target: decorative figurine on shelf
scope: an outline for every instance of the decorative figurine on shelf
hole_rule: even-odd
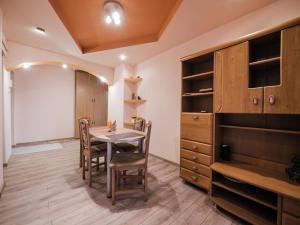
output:
[[[296,156],[290,161],[294,164],[291,167],[287,168],[286,167],[286,172],[288,176],[289,179],[295,181],[300,182],[300,156]]]
[[[139,95],[137,98],[138,100],[142,100],[142,99]]]
[[[136,94],[134,93],[133,92],[131,97],[133,101],[134,100],[136,99]]]
[[[134,122],[137,117],[137,115],[136,114],[132,114],[133,115],[130,115],[131,121],[133,124]]]

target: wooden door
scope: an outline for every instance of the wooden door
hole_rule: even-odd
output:
[[[78,123],[78,119],[82,117],[90,117],[91,115],[91,96],[92,94],[89,87],[90,79],[90,75],[83,71],[78,71],[80,70],[76,71],[75,72],[75,137],[78,138],[79,136]]]
[[[262,113],[262,108],[263,88],[248,88],[249,78],[249,42],[245,42],[222,50],[216,52],[215,70],[214,93],[215,91],[214,100],[214,108],[215,112],[230,113]]]
[[[300,114],[300,26],[294,26],[296,27],[289,28],[282,31],[281,36],[281,45],[282,43],[281,52],[281,82],[279,86],[265,87],[264,96],[264,112],[267,113]]]
[[[107,111],[108,91],[108,87],[106,83],[101,82],[101,80],[96,77],[94,77],[93,80],[94,81],[93,88],[93,121],[94,125],[98,126],[105,125],[107,120]]]

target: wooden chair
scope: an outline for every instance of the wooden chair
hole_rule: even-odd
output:
[[[138,148],[138,143],[130,144],[132,143],[116,143],[118,144],[114,144],[114,148],[119,152],[133,152],[137,150]],[[141,117],[137,117],[134,122],[133,129],[134,130],[142,131],[143,132],[145,131],[146,121],[145,119]]]
[[[80,168],[82,168],[82,153],[83,149],[82,144],[82,139],[80,134],[80,161],[79,165],[80,163]],[[104,144],[104,142],[99,141],[95,139],[91,139],[91,146],[100,145],[100,144]],[[80,120],[83,119],[87,119],[89,122],[89,118],[87,117],[82,117],[78,119],[79,133],[80,131]]]
[[[148,158],[150,138],[152,125],[151,120],[147,125],[147,132],[145,140],[144,151],[143,153],[123,152],[124,153],[115,154],[112,159],[109,165],[110,169],[112,169],[112,203],[114,206],[116,198],[118,194],[127,194],[135,192],[136,190],[140,190],[144,192],[144,199],[146,202],[148,197],[147,194],[147,170]],[[136,177],[138,181],[142,178],[142,187],[135,188],[131,189],[126,189],[118,190],[119,178],[123,178],[124,176],[127,178]],[[121,171],[125,171],[124,170],[128,171],[129,170],[133,170],[138,173],[135,175],[121,175]]]
[[[89,124],[89,120],[85,118],[86,119],[80,119],[79,126],[80,137],[82,142],[82,178],[85,179],[86,165],[86,161],[89,173],[89,185],[91,188],[92,184],[92,170],[93,166],[92,165],[93,161],[91,160],[96,159],[96,166],[98,171],[100,165],[104,165],[104,169],[106,170],[106,157],[107,149],[106,144],[103,144],[91,146],[90,136],[89,133],[89,129],[90,125]],[[99,160],[102,156],[104,158],[104,162],[99,164]]]

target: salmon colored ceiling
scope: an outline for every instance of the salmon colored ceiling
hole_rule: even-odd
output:
[[[116,48],[157,41],[175,13],[182,0],[119,0],[124,10],[124,18],[120,26],[106,25],[104,18],[104,12],[103,7],[106,0],[48,0],[61,20],[70,33],[76,43],[83,53],[93,52]]]

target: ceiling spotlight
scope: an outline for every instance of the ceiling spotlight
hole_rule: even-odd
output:
[[[117,26],[121,24],[123,15],[123,9],[122,5],[118,2],[116,1],[110,0],[105,2],[104,7],[105,22],[108,24],[112,24],[112,23]]]
[[[45,29],[40,27],[36,27],[35,30],[36,32],[41,34],[45,35]]]
[[[23,63],[22,66],[24,69],[28,69],[31,65],[30,63]]]
[[[108,83],[107,79],[104,77],[100,76],[100,78],[101,82],[106,83]]]
[[[62,64],[62,66],[64,69],[68,68],[68,65],[66,64]]]
[[[122,54],[121,53],[120,58],[122,61],[126,60],[127,56],[126,58],[126,55]]]

